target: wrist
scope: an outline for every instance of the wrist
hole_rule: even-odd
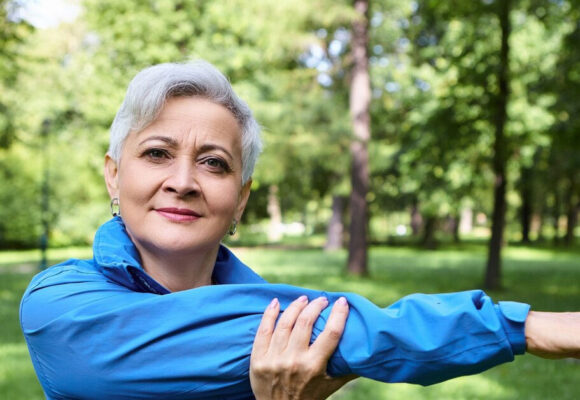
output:
[[[527,317],[525,331],[527,352],[545,358],[554,359],[568,357],[577,357],[580,352],[580,313],[568,313],[534,312],[531,311]]]

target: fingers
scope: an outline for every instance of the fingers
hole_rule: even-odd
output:
[[[270,347],[283,351],[288,346],[289,339],[297,319],[308,303],[308,298],[305,296],[301,296],[291,303],[284,311],[277,324],[274,332],[272,336]]]
[[[328,305],[328,299],[321,297],[309,302],[306,296],[301,296],[289,305],[281,316],[279,302],[275,298],[265,311],[255,339],[250,362],[250,383],[256,399],[282,399],[291,394],[293,398],[326,398],[355,376],[332,378],[326,372],[328,361],[338,344],[344,329],[349,310],[346,299],[342,298],[335,302],[324,329],[311,347],[309,345],[313,327],[322,312]]]
[[[263,354],[267,352],[269,347],[274,330],[277,318],[279,314],[280,305],[278,299],[274,298],[264,312],[260,325],[256,334],[252,350],[252,358],[257,354]]]
[[[273,349],[280,353],[286,350],[295,351],[308,350],[314,324],[321,313],[328,305],[328,300],[322,296],[309,303],[306,296],[301,296],[289,305],[282,314],[276,325],[276,320],[279,314],[280,304],[275,298],[265,311],[255,339],[252,354],[264,354]],[[335,350],[341,338],[349,311],[346,299],[342,296],[334,305],[325,326],[324,330],[310,348],[317,358],[327,360]]]
[[[299,350],[306,350],[309,346],[314,324],[323,310],[328,306],[328,300],[324,297],[319,297],[308,304],[308,306],[303,309],[296,321],[294,329],[292,330],[288,345],[288,349]]]
[[[322,333],[318,337],[311,347],[311,350],[325,360],[329,359],[337,347],[344,330],[349,311],[348,304],[345,297],[340,297],[334,304],[332,310]]]

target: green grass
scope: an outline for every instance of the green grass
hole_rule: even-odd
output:
[[[21,272],[15,273],[6,270],[9,268],[2,268],[0,272],[0,389],[0,399],[13,400],[27,400],[44,399],[43,393],[37,380],[29,358],[27,349],[19,327],[18,316],[18,309],[20,298],[26,287],[32,275],[28,273]]]
[[[479,287],[483,276],[486,254],[485,247],[476,243],[457,246],[450,246],[431,251],[408,247],[373,247],[370,252],[371,278],[362,278],[345,275],[343,270],[346,255],[344,251],[328,253],[315,249],[291,249],[260,247],[234,249],[236,254],[271,282],[281,282],[331,291],[355,291],[384,306],[409,293],[418,292],[432,293],[473,289]],[[580,363],[571,360],[547,361],[529,355],[517,358],[515,362],[497,367],[477,376],[459,378],[426,388],[408,384],[385,384],[362,379],[352,382],[332,397],[336,400],[403,399],[578,399],[577,381],[580,374]],[[580,254],[578,250],[570,251],[511,246],[504,251],[504,290],[490,293],[496,301],[504,299],[528,302],[537,310],[580,310]],[[44,398],[35,377],[18,324],[18,304],[22,293],[38,265],[38,253],[0,253],[0,399],[31,400]],[[72,256],[91,257],[85,248],[69,250],[64,249],[49,253],[51,260],[61,260]]]
[[[40,264],[41,254],[37,248],[33,250],[11,251],[0,251],[0,274],[3,270],[7,270],[12,268],[29,269],[37,268]],[[92,248],[87,246],[85,247],[73,247],[53,249],[49,249],[47,252],[47,257],[51,265],[70,258],[92,258]]]

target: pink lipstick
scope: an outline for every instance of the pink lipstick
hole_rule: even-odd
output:
[[[194,221],[200,218],[200,215],[194,211],[189,209],[181,208],[165,207],[167,208],[159,208],[154,210],[164,217],[171,221],[176,222],[189,222]]]

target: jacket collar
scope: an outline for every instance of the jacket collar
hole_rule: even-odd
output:
[[[143,270],[137,249],[128,235],[121,217],[117,216],[102,225],[96,232],[93,248],[94,260],[97,267],[107,278],[134,291],[167,294],[171,292],[153,279]],[[224,246],[220,245],[212,279],[218,284],[235,284],[264,283],[267,282],[244,264],[228,249]]]

